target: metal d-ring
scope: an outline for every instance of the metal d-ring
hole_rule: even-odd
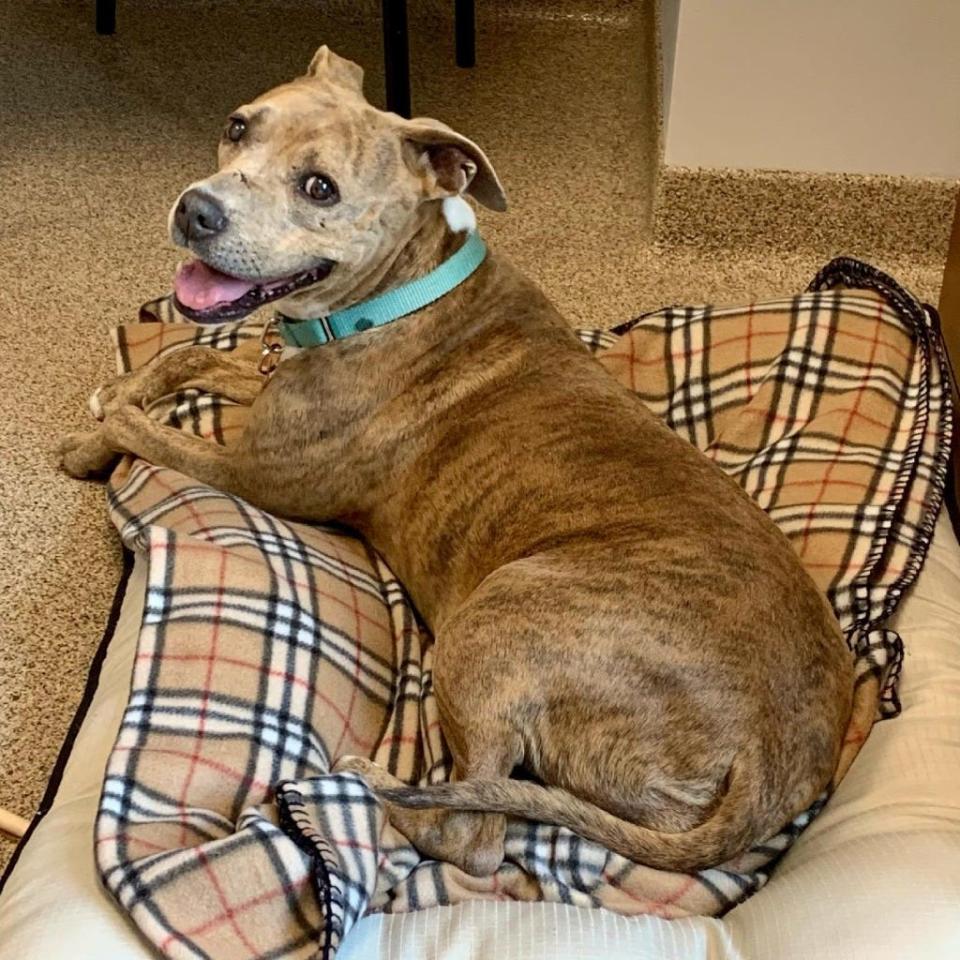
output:
[[[258,364],[258,372],[265,377],[270,377],[278,366],[284,347],[283,339],[270,339],[276,336],[276,320],[272,318],[265,324],[260,340],[260,358]]]

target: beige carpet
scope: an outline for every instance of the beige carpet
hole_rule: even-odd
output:
[[[369,92],[379,101],[382,88],[378,2],[326,4],[308,0],[217,3],[197,0],[120,0],[119,34],[109,39],[94,35],[91,2],[34,0],[0,5],[0,330],[4,352],[0,391],[0,805],[31,816],[81,693],[87,668],[102,631],[119,571],[119,545],[105,515],[102,487],[59,475],[50,450],[62,432],[85,425],[87,396],[112,370],[108,328],[134,316],[138,303],[167,289],[177,255],[165,238],[165,212],[183,184],[209,171],[223,118],[235,104],[303,69],[321,41],[367,66]],[[477,139],[494,159],[510,193],[511,212],[484,218],[484,232],[542,284],[575,324],[605,326],[666,302],[736,298],[797,289],[835,252],[860,252],[821,226],[813,243],[777,250],[775,231],[765,244],[713,242],[701,253],[685,222],[677,241],[658,249],[648,243],[656,132],[649,1],[607,0],[478,4],[484,10],[474,71],[453,67],[452,26],[433,18],[453,5],[434,0],[412,35],[416,112],[438,116]],[[938,213],[927,246],[892,249],[866,243],[863,252],[882,252],[882,264],[928,297],[937,296],[947,216]],[[0,863],[13,847],[2,843]]]

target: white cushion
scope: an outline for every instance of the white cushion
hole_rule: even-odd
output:
[[[630,918],[553,904],[474,902],[407,915],[367,917],[356,926],[341,949],[339,960],[575,960],[687,960],[723,958],[798,960],[901,960],[905,957],[944,960],[960,957],[960,550],[944,514],[921,577],[893,621],[906,643],[901,717],[876,726],[862,752],[824,812],[788,854],[766,888],[723,918],[666,921],[653,917]],[[101,889],[94,870],[91,841],[101,776],[126,701],[143,595],[144,565],[138,558],[95,696],[69,758],[55,804],[31,837],[0,898],[0,960],[146,960],[153,955]]]
[[[139,553],[127,585],[121,610],[101,670],[96,692],[76,737],[54,803],[25,845],[0,897],[0,959],[5,960],[67,960],[141,960],[154,956],[100,885],[93,858],[93,828],[106,763],[127,702],[145,589],[146,561]]]
[[[956,960],[960,955],[960,550],[944,509],[921,577],[889,624],[902,636],[906,652],[900,691],[904,711],[898,718],[876,725],[835,796],[782,862],[766,889],[731,912],[726,919],[734,940],[749,957],[806,958]]]

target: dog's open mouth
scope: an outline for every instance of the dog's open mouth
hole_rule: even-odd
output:
[[[315,267],[288,277],[259,283],[222,273],[197,258],[181,264],[177,269],[174,280],[175,305],[179,311],[192,320],[202,323],[219,323],[240,319],[264,304],[286,297],[298,290],[319,282],[329,274],[334,265],[333,261],[323,260]]]

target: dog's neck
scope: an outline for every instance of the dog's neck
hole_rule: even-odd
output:
[[[364,301],[426,274],[435,269],[462,245],[467,234],[463,232],[454,232],[439,203],[427,205],[412,225],[406,237],[354,284],[347,293],[322,302],[306,297],[299,301],[294,298],[281,304],[281,313],[293,319],[306,319],[327,314]]]
[[[361,295],[352,297],[357,301],[363,300],[409,281],[425,275],[436,268],[461,246],[466,234],[452,232],[445,218],[432,210],[406,244],[399,248],[375,285]]]

